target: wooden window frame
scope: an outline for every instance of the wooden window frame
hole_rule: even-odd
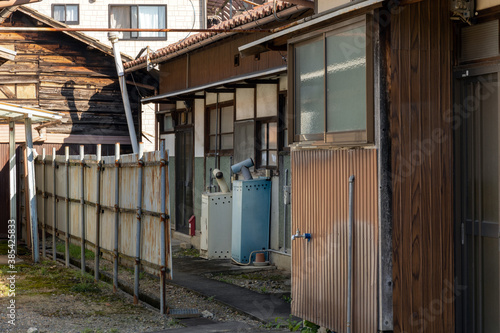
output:
[[[78,3],[73,4],[73,3],[62,4],[56,3],[51,5],[51,17],[54,18],[54,8],[57,6],[64,6],[65,10],[65,18],[67,15],[67,6],[77,6],[77,20],[75,21],[66,21],[68,20],[62,21],[58,21],[68,25],[79,25],[80,23],[80,7]]]
[[[323,62],[326,63],[326,38],[340,32],[363,26],[366,26],[366,130],[338,132],[327,132],[328,121],[326,83],[327,78],[325,65],[324,71],[325,71],[323,87],[324,87],[324,109],[323,113],[324,121],[324,129],[322,133],[308,134],[297,134],[296,121],[289,122],[288,127],[288,138],[289,144],[324,144],[342,146],[355,146],[372,144],[374,140],[374,79],[373,68],[374,54],[373,45],[374,41],[371,28],[374,24],[373,14],[367,14],[341,22],[330,27],[295,38],[291,39],[288,44],[289,65],[288,94],[288,120],[295,120],[296,105],[295,100],[296,92],[295,81],[295,48],[299,46],[306,45],[319,40],[323,40],[324,50],[323,55]]]
[[[276,155],[278,159],[280,148],[280,144],[279,139],[280,135],[279,128],[279,117],[273,116],[274,117],[256,118],[254,119],[255,123],[255,159],[256,169],[268,169],[277,170],[279,166],[279,161],[276,161],[276,165],[269,165],[269,151],[276,151]],[[267,146],[263,150],[262,145],[260,140],[261,136],[262,124],[268,124],[271,123],[276,123],[276,130],[277,140],[275,149],[269,149],[269,130],[267,130]],[[267,164],[262,166],[262,161],[261,154],[262,150],[267,152]]]
[[[205,105],[205,157],[211,157],[215,156],[215,150],[210,150],[210,137],[215,135],[210,134],[210,114],[211,110],[218,108],[220,109],[231,106],[233,107],[233,132],[222,133],[224,134],[232,134],[233,145],[233,149],[217,149],[217,156],[232,156],[234,149],[234,127],[236,115],[236,104],[234,100],[230,101],[220,102],[217,104]],[[215,144],[220,147],[221,141],[221,133],[218,133],[218,143]],[[220,132],[222,118],[219,116],[219,121],[218,128]]]
[[[163,7],[165,11],[165,25],[164,29],[166,29],[168,24],[167,20],[168,18],[167,5],[159,4],[120,4],[108,4],[108,27],[111,28],[111,11],[112,7],[137,7],[139,10],[139,7]],[[129,41],[134,41],[138,40],[143,41],[154,41],[167,40],[168,36],[168,32],[164,32],[165,36],[161,37],[140,37],[138,31],[137,37],[133,37],[131,32],[129,38],[120,38],[120,40]],[[137,20],[137,26],[139,26],[139,17]],[[130,16],[132,16],[132,12],[130,9]],[[132,22],[132,17],[130,17],[130,21]],[[158,28],[161,29],[163,28]]]

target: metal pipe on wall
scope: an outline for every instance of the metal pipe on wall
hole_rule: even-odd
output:
[[[45,148],[42,148],[42,178],[43,190],[42,194],[43,206],[43,211],[42,232],[42,257],[46,259],[46,230],[47,212],[46,214],[47,206],[47,202],[46,197],[47,199],[46,188],[46,152]]]
[[[85,215],[84,189],[84,170],[85,166],[84,159],[84,146],[80,144],[80,203],[80,211],[81,233],[81,271],[83,275],[85,272],[85,219],[84,221]]]
[[[114,257],[113,280],[113,291],[117,293],[118,287],[118,267],[119,255],[118,251],[119,233],[119,177],[120,155],[120,143],[116,143],[115,146],[115,208],[114,206],[115,212],[114,237]]]
[[[287,237],[286,228],[288,216],[288,205],[289,195],[288,190],[289,192],[288,181],[288,176],[289,170],[285,169],[285,177],[284,183],[285,181],[284,190],[284,206],[283,227],[283,252],[286,253],[286,241]]]
[[[56,179],[57,181],[56,175],[56,171],[57,167],[56,162],[56,151],[55,146],[52,150],[52,156],[53,178],[53,221],[52,244],[53,252],[52,250],[53,260],[55,261],[57,260],[56,249],[56,240],[57,218],[57,202]]]
[[[100,253],[100,216],[101,212],[100,203],[101,179],[102,160],[101,155],[101,144],[97,144],[96,151],[97,170],[96,173],[96,214],[95,221],[96,225],[95,234],[95,258],[94,279],[96,282],[99,281],[99,275]]]
[[[161,237],[161,256],[160,279],[160,314],[166,314],[165,299],[166,277],[166,223],[167,219],[166,210],[166,165],[167,163],[165,159],[165,140],[161,140],[160,145],[160,158],[161,178],[160,182],[161,192],[161,229],[160,233]]]
[[[67,145],[65,148],[65,163],[66,189],[65,206],[66,220],[65,249],[65,263],[66,267],[69,267],[70,263],[69,247],[70,243],[70,207],[70,203],[69,196],[70,198],[69,187],[69,167],[70,169],[69,162],[69,148]]]
[[[137,156],[138,162],[138,175],[137,214],[137,221],[136,244],[136,254],[134,270],[134,304],[138,304],[139,298],[139,274],[140,268],[141,246],[141,233],[142,205],[143,169],[144,165],[143,156],[143,144],[141,141],[139,144],[139,152]]]
[[[347,333],[351,333],[352,313],[352,276],[353,248],[353,228],[354,200],[354,184],[355,176],[351,175],[349,179],[349,210],[348,233],[348,261],[347,294]]]

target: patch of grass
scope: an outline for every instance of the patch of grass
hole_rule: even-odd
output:
[[[9,250],[10,250],[8,240],[1,240],[0,243],[0,255],[7,255]],[[24,246],[18,245],[17,250],[17,255],[25,255],[29,253],[29,250]]]
[[[211,301],[210,302],[214,301],[215,296],[209,296],[211,297],[207,297],[207,301]]]
[[[81,259],[81,247],[77,245],[70,243],[69,248],[70,257],[76,259]],[[95,258],[95,253],[90,250],[86,249],[85,250],[85,258],[91,260]],[[60,252],[65,253],[65,243],[58,243],[57,245],[56,243],[56,248],[57,252]]]
[[[291,303],[292,299],[291,297],[287,295],[283,295],[282,298],[285,302],[290,303]]]
[[[180,325],[180,321],[178,319],[174,318],[170,318],[170,319],[167,324],[168,327],[171,327]]]
[[[75,292],[82,293],[96,293],[100,292],[100,288],[99,288],[98,284],[94,283],[93,278],[88,274],[84,274],[82,275],[79,271],[79,278],[78,276],[79,282],[73,285],[70,290]]]
[[[259,290],[260,293],[265,294],[268,292],[267,288],[263,286],[263,288],[262,286]]]
[[[258,273],[249,273],[245,274],[238,274],[233,276],[233,278],[238,279],[244,279],[260,281],[281,281],[285,279],[285,277],[281,275],[276,274],[274,275],[266,276],[262,274]]]
[[[175,257],[194,257],[196,258],[200,256],[199,250],[193,248],[191,249],[180,249],[179,251],[175,252]]]

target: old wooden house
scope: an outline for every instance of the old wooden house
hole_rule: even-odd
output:
[[[69,146],[72,154],[78,154],[78,145],[84,145],[86,153],[93,153],[97,144],[102,144],[103,155],[114,154],[114,143],[122,143],[123,151],[131,150],[130,141],[112,48],[101,43],[79,32],[49,32],[33,31],[27,32],[15,31],[0,32],[0,47],[17,52],[14,60],[7,61],[0,66],[0,101],[23,106],[31,106],[61,113],[64,117],[59,121],[46,123],[41,126],[34,126],[34,147],[40,155],[44,147],[49,155],[54,147],[59,155],[64,152],[64,146]],[[0,12],[0,21],[2,26],[15,28],[34,27],[65,27],[65,25],[37,12],[30,8],[21,6],[14,10],[6,9]],[[146,76],[138,72],[127,77],[128,88],[136,131],[141,137],[140,110],[139,98],[152,94],[157,79],[150,75]],[[0,176],[1,188],[7,188],[9,183],[8,162],[9,157],[8,144],[9,135],[8,124],[0,124]],[[0,234],[5,232],[9,213],[5,210],[1,210]],[[23,143],[24,129],[20,124],[16,129],[16,142]],[[0,191],[0,206],[7,206],[8,196],[7,191]],[[21,163],[17,170],[25,170]],[[23,185],[23,178],[18,180],[18,184]],[[129,57],[123,56],[124,60],[131,61]],[[23,156],[19,149],[17,156]],[[24,200],[20,195],[19,200]]]
[[[172,166],[170,176],[170,191],[172,198],[171,217],[176,229],[175,238],[190,234],[188,221],[192,215],[196,216],[196,235],[190,238],[182,237],[197,247],[200,246],[200,225],[202,193],[213,191],[216,184],[211,175],[211,169],[219,168],[229,181],[230,165],[252,157],[257,165],[251,169],[254,175],[265,175],[266,171],[272,171],[272,210],[270,243],[272,248],[281,252],[272,254],[274,262],[279,262],[282,267],[290,268],[290,242],[286,235],[290,235],[290,219],[286,218],[281,198],[285,179],[285,170],[289,168],[288,147],[286,136],[285,106],[286,102],[286,49],[265,53],[261,57],[241,58],[237,48],[267,34],[263,32],[255,34],[230,34],[202,33],[194,35],[181,42],[162,49],[151,55],[150,61],[160,65],[160,84],[158,95],[143,100],[144,103],[158,103],[159,137],[166,140]],[[271,3],[263,5],[215,26],[220,29],[234,28],[245,29],[257,27],[269,29],[280,25],[279,17],[285,17],[291,21],[307,16],[312,11],[310,7],[298,6],[278,1],[275,14]],[[146,66],[147,59],[143,57],[125,64],[126,72],[133,73]]]
[[[277,166],[273,170],[281,180],[285,169],[290,169],[292,194],[291,227],[285,227],[285,237],[275,237],[274,248],[292,246],[292,313],[336,332],[498,332],[500,328],[499,263],[499,114],[500,1],[400,0],[332,1],[314,1],[314,15],[285,26],[266,36],[229,37],[197,35],[189,42],[159,53],[152,61],[159,62],[162,78],[159,94],[142,102],[161,102],[160,124],[175,153],[177,178],[198,189],[176,197],[176,210],[196,206],[197,196],[208,184],[208,169],[214,158],[224,159],[240,153],[271,156],[273,150],[260,135],[269,138],[276,118]],[[213,144],[212,116],[219,114],[219,142]],[[145,58],[126,64],[130,72],[144,66]],[[289,9],[280,9],[279,18],[290,17]],[[262,105],[277,105],[277,113],[272,113]],[[294,232],[298,236],[311,235],[310,241],[300,237],[289,238]],[[184,215],[177,213],[177,223],[182,226]],[[259,164],[255,171],[272,167]],[[353,221],[353,231],[349,232],[349,220]],[[353,251],[348,251],[351,235]]]

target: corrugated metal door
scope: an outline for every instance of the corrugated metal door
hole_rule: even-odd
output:
[[[346,332],[348,221],[348,180],[351,175],[356,176],[354,190],[354,229],[353,234],[352,333],[375,332],[377,328],[376,303],[376,279],[378,232],[377,185],[377,150],[357,150],[310,150],[292,151],[292,207],[293,231],[300,229],[300,233],[311,233],[312,240],[297,239],[292,242],[292,314],[328,328],[338,333]]]

